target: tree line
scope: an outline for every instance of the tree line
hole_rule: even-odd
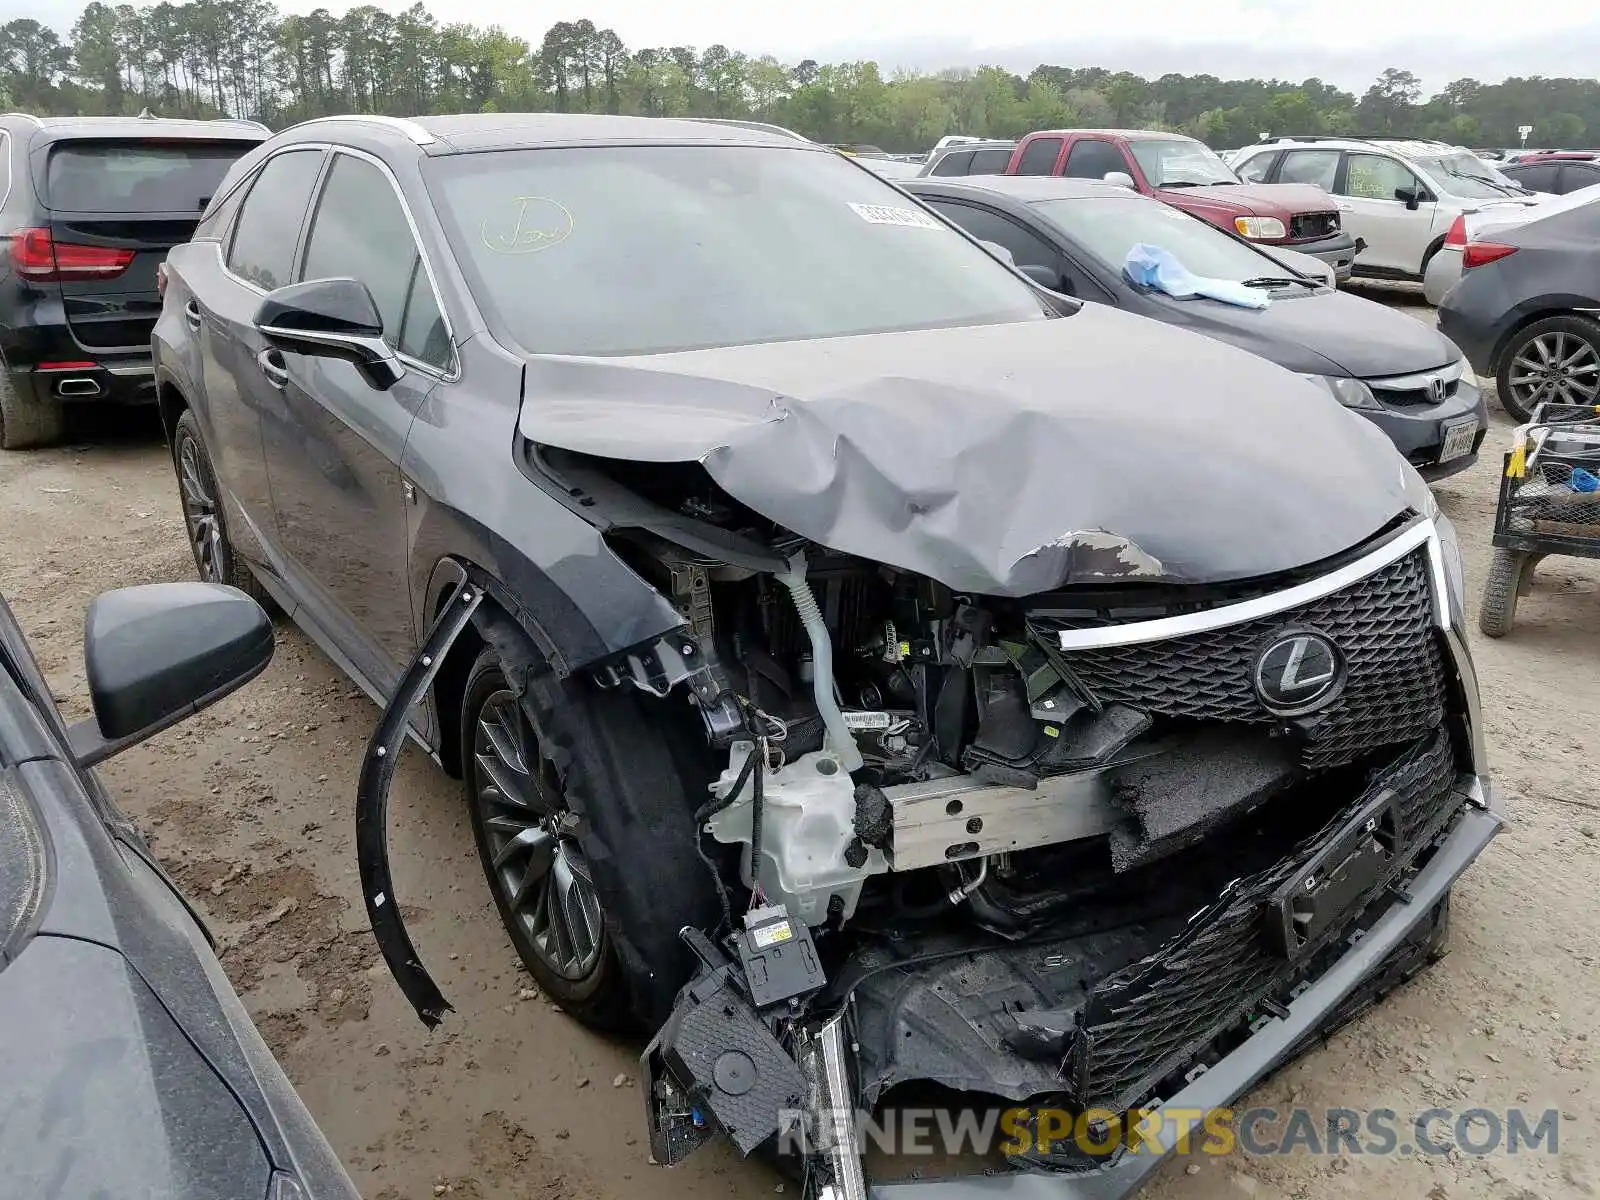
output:
[[[949,132],[1008,138],[1038,128],[1088,126],[1163,128],[1192,134],[1219,148],[1243,145],[1264,134],[1393,134],[1433,137],[1475,146],[1516,146],[1519,125],[1534,125],[1529,145],[1600,144],[1600,79],[1510,78],[1495,84],[1460,78],[1425,100],[1417,77],[1401,68],[1386,69],[1360,97],[1316,78],[1295,82],[1170,73],[1152,80],[1127,72],[1040,65],[1025,77],[997,67],[886,75],[874,61],[789,64],[716,45],[628,48],[615,31],[584,20],[555,22],[536,46],[495,26],[439,22],[420,2],[396,15],[365,5],[336,18],[324,9],[285,17],[268,0],[195,0],[138,7],[94,0],[65,35],[28,18],[0,25],[0,103],[37,114],[135,114],[145,109],[162,116],[254,118],[276,128],[312,117],[347,111],[405,115],[466,111],[568,111],[746,118],[781,124],[823,142],[868,142],[893,151],[921,151]]]

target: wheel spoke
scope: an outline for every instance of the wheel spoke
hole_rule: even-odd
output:
[[[548,871],[555,844],[553,835],[541,827],[536,825],[524,828],[504,842],[494,856],[493,863],[496,868],[503,867],[509,862],[520,857],[525,858],[530,869],[534,869],[541,875]]]
[[[566,979],[579,980],[593,970],[604,946],[604,926],[598,898],[579,845],[567,829],[562,784],[554,764],[540,752],[539,739],[509,689],[490,696],[480,710],[473,747],[475,794],[491,879],[526,938],[525,946],[553,971]]]

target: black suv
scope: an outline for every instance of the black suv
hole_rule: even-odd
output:
[[[0,233],[6,247],[0,277],[0,449],[18,449],[49,444],[60,436],[63,403],[75,401],[150,402],[155,398],[148,339],[160,308],[158,268],[168,249],[189,239],[200,215],[234,160],[270,135],[264,126],[248,121],[186,121],[151,118],[40,118],[16,113],[0,116]]]

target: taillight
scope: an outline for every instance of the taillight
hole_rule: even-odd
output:
[[[1458,215],[1451,224],[1445,237],[1443,245],[1453,247],[1464,247],[1467,242],[1464,216]]]
[[[28,228],[11,236],[11,262],[17,274],[31,281],[50,282],[83,279],[110,279],[121,275],[133,261],[136,253],[130,249],[94,246],[55,241],[47,228]]]
[[[1517,247],[1491,242],[1470,242],[1464,247],[1462,265],[1464,270],[1488,264],[1515,253]]]
[[[156,289],[159,296],[164,297],[168,282],[168,270],[166,262],[158,263],[156,274]]]

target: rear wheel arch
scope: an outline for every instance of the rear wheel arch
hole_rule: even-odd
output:
[[[173,444],[177,422],[191,406],[187,397],[174,381],[169,378],[160,378],[157,387],[157,401],[158,411],[165,437],[169,447]]]

